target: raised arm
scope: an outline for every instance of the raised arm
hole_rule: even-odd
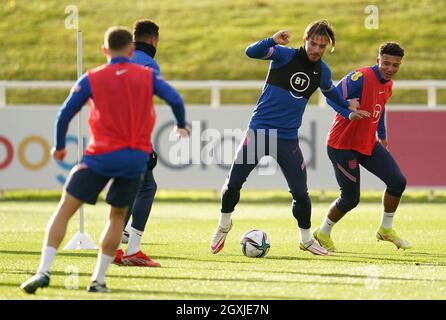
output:
[[[287,30],[277,31],[273,36],[254,43],[247,47],[245,51],[246,55],[251,58],[257,59],[268,60],[272,60],[279,63],[285,60],[289,59],[290,54],[294,54],[294,50],[290,48],[279,46],[288,44],[290,39],[291,35]]]

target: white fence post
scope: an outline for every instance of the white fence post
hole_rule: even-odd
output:
[[[219,108],[221,104],[220,87],[218,83],[215,83],[211,85],[211,100],[210,104],[212,108]]]
[[[437,106],[437,96],[436,87],[434,86],[428,86],[427,90],[428,92],[428,96],[427,103],[429,108],[433,108]]]
[[[6,105],[6,88],[3,82],[4,81],[0,81],[0,108],[7,106]]]

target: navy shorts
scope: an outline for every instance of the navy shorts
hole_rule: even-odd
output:
[[[111,179],[114,179],[106,195],[106,202],[114,207],[121,208],[131,206],[134,200],[137,191],[142,180],[142,176],[135,178],[110,177],[101,175],[88,168],[85,164],[81,163],[73,168],[65,186],[65,190],[71,195],[85,203],[91,204],[95,204],[100,193]]]
[[[374,147],[370,156],[365,155],[353,150],[343,150],[337,149],[327,146],[328,155],[333,165],[337,182],[340,187],[341,194],[336,205],[338,209],[345,213],[351,210],[360,200],[360,165],[383,181],[387,185],[386,192],[392,196],[397,197],[401,197],[406,185],[406,180],[395,160],[387,149],[378,142],[376,142]]]
[[[284,175],[291,193],[297,198],[307,195],[307,175],[305,162],[297,138],[293,140],[281,139],[274,136],[265,135],[262,130],[249,129],[246,134],[244,140],[240,146],[228,176],[226,184],[230,187],[240,190],[250,174],[258,164],[261,158],[267,155],[272,157],[276,160]]]

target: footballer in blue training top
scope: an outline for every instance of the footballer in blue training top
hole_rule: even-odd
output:
[[[133,204],[130,208],[125,221],[122,239],[123,243],[127,242],[125,253],[120,247],[117,251],[113,263],[118,265],[152,267],[161,267],[160,263],[151,259],[148,255],[141,250],[141,241],[151,210],[153,202],[157,189],[157,185],[153,174],[153,170],[157,162],[157,154],[152,145],[152,153],[150,154],[143,180],[138,190]],[[160,78],[160,67],[154,58],[159,40],[159,28],[157,24],[148,19],[135,21],[133,33],[135,48],[131,61],[136,64],[151,68]],[[177,121],[177,131],[187,131],[185,120],[185,108],[172,108]],[[131,223],[129,223],[130,217],[132,217]]]
[[[312,238],[310,230],[311,224],[311,201],[308,195],[305,163],[298,142],[298,132],[307,103],[312,94],[319,88],[326,97],[336,102],[342,109],[339,113],[348,118],[352,110],[356,110],[360,106],[356,100],[347,101],[339,93],[332,84],[330,69],[321,59],[328,44],[335,45],[335,36],[333,30],[327,21],[321,20],[310,24],[304,32],[303,45],[298,49],[281,46],[289,43],[290,33],[285,30],[277,32],[271,37],[255,43],[246,49],[246,53],[250,58],[271,60],[266,82],[249,123],[249,129],[239,149],[222,190],[222,204],[219,224],[212,237],[210,247],[212,253],[217,253],[223,248],[226,237],[232,226],[231,215],[240,198],[240,191],[244,182],[263,156],[268,155],[274,157],[282,170],[293,198],[292,212],[298,223],[301,249],[317,255],[328,255],[327,251]]]

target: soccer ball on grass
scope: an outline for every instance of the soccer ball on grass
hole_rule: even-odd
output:
[[[240,241],[241,249],[244,255],[248,257],[259,258],[266,256],[270,248],[270,243],[266,233],[264,231],[260,230],[253,229],[246,232],[242,236]]]

